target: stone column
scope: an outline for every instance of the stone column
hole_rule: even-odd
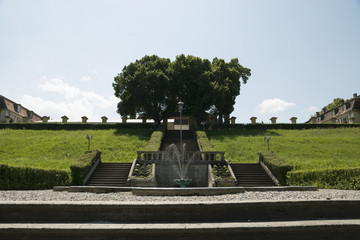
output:
[[[67,123],[67,122],[69,118],[67,116],[63,116],[61,117],[62,119],[62,123]]]
[[[49,116],[43,116],[42,119],[43,123],[47,123],[50,118]]]
[[[235,118],[234,116],[230,118],[231,122],[231,125],[234,126],[235,124],[236,116]]]
[[[127,120],[127,117],[125,116],[126,117],[122,117],[122,123],[125,124]]]
[[[256,121],[257,117],[251,117],[250,120],[251,120],[251,124],[256,124]]]
[[[274,117],[270,118],[270,120],[272,124],[276,124],[277,117]]]
[[[82,123],[87,123],[88,118],[85,116],[81,117],[82,119]]]
[[[107,123],[108,118],[106,116],[102,116],[104,117],[101,117],[102,121],[102,123]]]
[[[296,123],[297,119],[296,117],[292,117],[291,119],[290,117],[290,120],[292,124],[296,124],[297,122]]]

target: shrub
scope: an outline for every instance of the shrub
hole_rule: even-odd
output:
[[[360,190],[360,168],[347,168],[345,169],[333,169],[317,170],[293,171],[288,173],[288,183],[292,185],[296,185],[309,186],[309,185],[316,186],[319,188],[332,188],[350,190]]]
[[[201,150],[202,151],[206,151],[204,152],[210,151],[214,151],[213,145],[210,142],[207,136],[206,132],[202,131],[196,131],[196,134],[197,140],[200,146]]]
[[[147,146],[145,150],[148,151],[158,151],[160,149],[163,135],[163,132],[159,131],[154,131],[152,134]]]
[[[76,161],[70,166],[71,172],[72,184],[75,185],[83,185],[85,180],[86,176],[95,162],[101,157],[101,153],[97,150],[92,150],[94,151],[89,151],[87,152],[83,155]]]
[[[266,165],[279,182],[280,185],[287,185],[287,173],[292,170],[293,166],[289,163],[287,162],[283,159],[278,157],[275,153],[271,152],[259,152],[258,155],[259,155],[259,159]]]
[[[59,170],[54,170],[40,169],[28,167],[15,167],[2,164],[0,166],[0,189],[7,190],[31,190],[46,189],[50,189],[58,185],[69,185],[69,173],[65,171]]]

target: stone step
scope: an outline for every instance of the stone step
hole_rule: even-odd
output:
[[[0,235],[1,239],[22,239],[33,240],[50,239],[55,240],[90,239],[94,240],[101,239],[128,239],[132,240],[139,239],[155,240],[168,239],[198,239],[202,240],[223,239],[263,239],[272,240],[291,239],[295,240],[302,239],[358,239],[360,224],[360,219],[352,219],[340,220],[284,221],[250,222],[225,222],[200,223],[140,224],[120,224],[108,222],[86,223],[53,224],[39,223],[0,224]]]
[[[87,185],[90,186],[126,186],[126,183],[131,166],[131,163],[101,163],[92,175]]]

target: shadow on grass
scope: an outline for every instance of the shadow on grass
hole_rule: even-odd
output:
[[[271,136],[281,136],[281,134],[273,130],[260,129],[256,130],[236,129],[229,130],[225,129],[221,129],[223,130],[215,130],[207,132],[207,136],[211,139],[223,140],[226,137],[235,137],[239,136],[246,137],[255,137],[260,136],[258,137]]]
[[[136,136],[141,140],[149,140],[152,133],[154,131],[150,129],[117,129],[114,131],[114,135],[116,136],[127,135]]]

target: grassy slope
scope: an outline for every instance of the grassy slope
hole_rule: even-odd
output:
[[[226,151],[226,159],[232,162],[257,162],[257,152],[268,149],[264,136],[271,136],[270,145],[270,149],[294,165],[296,169],[319,169],[339,167],[360,167],[360,128],[345,128],[343,129],[323,129],[301,130],[269,130],[265,131],[261,130],[220,130],[208,132],[208,136],[217,151]]]
[[[6,129],[0,131],[0,162],[14,166],[30,166],[39,168],[54,169],[60,169],[69,171],[70,164],[88,150],[88,142],[86,135],[93,135],[91,142],[91,149],[96,149],[102,152],[102,160],[105,162],[111,162],[115,161],[122,162],[131,162],[136,156],[136,151],[145,147],[150,137],[152,131],[143,129],[139,130],[131,130],[125,129],[116,131],[114,130],[87,130],[65,131],[29,130],[12,130]]]

